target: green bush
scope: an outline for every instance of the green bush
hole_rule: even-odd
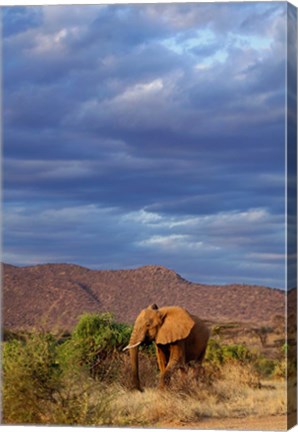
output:
[[[210,362],[218,365],[223,364],[231,360],[236,360],[242,362],[248,362],[253,359],[253,355],[249,349],[244,345],[240,344],[228,345],[222,345],[217,341],[213,339],[210,339],[207,347],[206,356],[205,355],[206,360]]]
[[[81,366],[85,367],[93,378],[99,378],[103,379],[117,371],[120,359],[120,351],[128,344],[132,328],[125,324],[115,322],[111,313],[103,313],[101,314],[86,314],[82,315],[70,338],[63,343],[59,350],[59,362],[67,368],[67,363],[71,362],[73,366]]]
[[[31,335],[27,335],[24,341],[15,339],[8,341],[3,344],[3,355],[2,359],[3,365],[3,416],[7,423],[11,422],[16,423],[43,423],[45,419],[48,405],[56,402],[55,398],[61,389],[61,370],[56,360],[56,345],[55,340],[50,334],[40,334],[32,333]]]
[[[124,324],[115,322],[112,314],[107,312],[108,313],[94,314],[86,314],[82,315],[77,325],[74,329],[72,336],[72,338],[80,341],[85,341],[87,344],[96,345],[102,349],[109,351],[114,348],[121,349],[128,343],[132,328],[131,326]]]
[[[222,364],[224,360],[223,355],[223,351],[221,346],[220,343],[215,340],[211,338],[209,340],[205,356],[205,360],[212,363],[217,364]]]
[[[259,357],[259,358],[255,360],[254,365],[255,370],[258,372],[261,377],[268,378],[273,376],[278,366],[278,362],[274,360],[263,357]]]
[[[97,383],[91,378],[85,375],[83,371],[66,362],[61,362],[61,341],[55,339],[52,335],[34,332],[22,340],[15,339],[3,343],[3,399],[3,424],[40,424],[63,425],[102,425],[111,423],[111,410],[113,394],[106,392],[106,387],[101,383]]]
[[[256,371],[260,378],[284,378],[286,375],[286,364],[284,358],[281,360],[274,360],[256,354],[249,350],[245,345],[239,344],[227,345],[221,344],[217,341],[213,339],[210,339],[208,345],[205,358],[207,362],[215,367],[219,367],[229,362],[238,362],[242,364],[250,364],[252,368]],[[288,366],[288,373],[294,375],[295,371],[294,365],[290,364]]]
[[[247,362],[251,360],[252,360],[253,356],[251,352],[245,345],[239,344],[236,344],[232,345],[223,345],[222,349],[223,351],[223,358],[226,360],[232,359],[237,360],[243,362]]]
[[[119,352],[128,343],[132,327],[115,322],[111,314],[100,314],[82,316],[72,334],[55,337],[50,334],[33,332],[29,334],[22,334],[21,338],[11,333],[3,344],[3,421],[7,424],[63,424],[74,425],[78,424],[87,425],[109,423],[109,414],[111,398],[106,391],[106,385],[125,374],[125,362],[128,357]],[[95,382],[92,377],[100,378],[102,382]]]

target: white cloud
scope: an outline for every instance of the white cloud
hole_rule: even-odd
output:
[[[238,252],[252,262],[263,259],[266,263],[269,259],[282,262],[283,254],[274,251],[258,252],[263,239],[263,248],[270,244],[281,242],[282,248],[283,228],[283,220],[282,216],[271,215],[266,209],[256,208],[241,212],[231,211],[202,216],[192,217],[182,215],[168,216],[147,211],[143,209],[137,212],[131,213],[126,216],[126,220],[142,224],[142,239],[137,241],[137,246],[154,248],[158,250],[164,250],[174,251],[181,254],[190,252],[205,253],[214,253],[218,256],[222,254],[234,253]]]
[[[220,213],[201,216],[192,216],[192,217],[183,215],[167,216],[152,212],[147,211],[143,209],[126,215],[126,218],[150,225],[153,222],[155,226],[172,229],[187,227],[194,230],[199,227],[206,228],[206,227],[215,228],[221,228],[241,226],[245,229],[245,225],[251,223],[260,223],[271,220],[274,221],[275,217],[271,215],[267,209],[257,208],[255,209],[249,209],[246,211],[236,211],[218,212]]]
[[[159,246],[159,247],[172,249],[173,248],[179,248],[181,245],[185,245],[187,237],[188,236],[176,234],[171,235],[164,236],[160,235],[155,235],[145,240],[138,242],[139,245],[144,246]]]
[[[137,100],[141,98],[143,100],[144,96],[146,98],[147,95],[156,93],[163,89],[164,85],[162,79],[156,79],[152,81],[145,83],[137,83],[131,87],[127,88],[121,95],[117,96],[116,101],[122,101],[126,102]]]
[[[123,216],[122,215],[122,220],[125,221],[139,222],[139,223],[147,225],[155,224],[161,222],[163,218],[159,214],[155,213],[149,212],[143,209],[142,209],[138,211],[131,212]]]
[[[29,52],[34,55],[37,56],[41,55],[45,55],[54,51],[57,55],[57,51],[62,51],[64,48],[64,42],[66,37],[68,33],[68,29],[62,29],[52,34],[37,34],[35,38],[35,44]]]
[[[143,247],[150,247],[159,249],[163,250],[167,253],[173,252],[178,254],[191,253],[203,253],[220,250],[220,248],[203,242],[204,241],[195,240],[194,236],[182,234],[170,234],[168,235],[154,235],[144,240],[137,242],[137,245]]]

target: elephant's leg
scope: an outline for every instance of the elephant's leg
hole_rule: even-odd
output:
[[[195,380],[198,382],[201,376],[204,371],[204,368],[202,364],[203,361],[205,356],[206,348],[205,348],[199,356],[196,362],[193,366],[193,375]]]
[[[179,344],[170,346],[170,354],[169,361],[164,371],[161,373],[160,380],[159,388],[162,389],[169,385],[170,379],[172,375],[175,370],[176,369],[183,364],[184,364],[184,347]]]
[[[201,364],[203,361],[206,353],[206,349],[208,348],[205,348],[201,353],[198,358],[197,361],[197,362]]]
[[[157,346],[156,345],[157,357],[158,364],[160,371],[161,375],[165,371],[167,363],[167,358],[166,354],[163,349]]]

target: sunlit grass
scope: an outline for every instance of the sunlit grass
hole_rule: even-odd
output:
[[[294,409],[287,405],[284,372],[285,367],[283,358],[272,361],[253,355],[241,345],[226,345],[210,341],[206,360],[198,371],[198,380],[192,368],[184,373],[177,371],[172,378],[169,389],[162,391],[158,389],[158,371],[155,355],[149,350],[140,351],[140,373],[144,392],[130,391],[130,365],[128,353],[123,353],[117,344],[123,345],[123,334],[127,339],[127,329],[114,325],[110,317],[100,338],[97,330],[93,332],[97,339],[91,337],[89,343],[92,350],[88,348],[86,334],[79,338],[76,333],[65,340],[48,334],[33,332],[18,338],[14,336],[3,345],[3,405],[3,424],[34,424],[100,426],[142,426],[155,427],[175,424],[185,426],[198,423],[205,419],[219,419],[274,416],[286,414],[287,409]],[[107,320],[107,315],[101,318]],[[113,343],[109,343],[109,337]]]

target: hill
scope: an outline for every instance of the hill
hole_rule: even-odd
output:
[[[272,321],[276,315],[284,315],[285,305],[285,293],[281,290],[258,286],[242,285],[236,284],[219,286],[198,284],[189,282],[173,271],[160,266],[146,266],[130,270],[92,270],[72,264],[50,264],[27,267],[19,267],[3,264],[2,270],[3,288],[2,306],[3,310],[3,324],[4,328],[13,330],[41,325],[48,328],[70,330],[77,321],[78,317],[85,312],[112,312],[118,321],[132,323],[140,310],[152,303],[156,303],[160,306],[169,305],[179,305],[206,320],[228,322],[244,322],[256,325],[263,325]]]

